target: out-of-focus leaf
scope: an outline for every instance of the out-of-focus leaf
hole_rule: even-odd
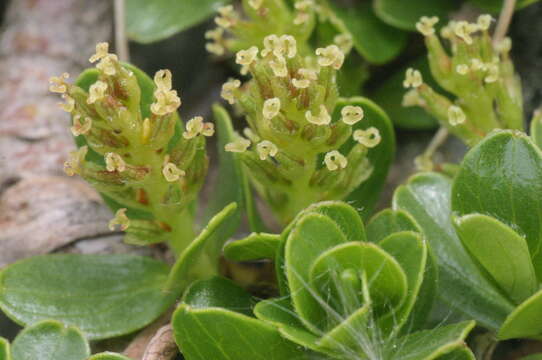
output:
[[[410,1],[398,0],[373,0],[373,6],[376,14],[381,20],[390,25],[404,30],[411,31],[416,30],[415,23],[423,16],[435,16],[440,17],[441,21],[445,21],[451,11],[456,10],[460,5],[462,1],[454,0],[416,0],[415,4]]]
[[[10,345],[7,339],[0,337],[0,360],[9,360],[13,359],[11,357]]]
[[[494,14],[498,14],[501,11],[504,0],[470,0],[469,2],[473,5],[483,10]],[[540,0],[517,0],[516,9],[520,9],[535,3]]]

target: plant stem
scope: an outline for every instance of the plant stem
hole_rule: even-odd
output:
[[[499,17],[496,28],[494,32],[493,39],[493,45],[499,44],[505,36],[508,30],[514,11],[516,3],[516,0],[505,0],[501,11]]]
[[[124,62],[129,62],[130,60],[128,42],[125,30],[126,26],[125,21],[125,0],[114,0],[114,9],[115,19],[114,23],[115,31],[115,49],[118,55],[120,60]]]
[[[444,127],[440,127],[431,140],[425,151],[418,157],[416,159],[417,167],[421,170],[429,170],[424,168],[420,169],[425,163],[432,161],[432,157],[436,151],[446,140],[450,132]]]

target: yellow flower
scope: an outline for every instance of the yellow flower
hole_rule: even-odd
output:
[[[70,129],[73,135],[73,136],[77,136],[88,133],[88,132],[91,128],[92,124],[92,119],[89,117],[84,117],[83,121],[82,119],[81,121],[82,117],[79,115],[75,115],[73,119],[73,125]]]
[[[107,83],[99,80],[90,86],[89,91],[89,95],[87,99],[87,104],[92,104],[96,102],[97,101],[101,100],[105,97],[105,93],[108,87]]]
[[[448,108],[448,119],[450,123],[452,126],[456,126],[465,122],[466,120],[466,116],[462,109],[459,106],[453,105]]]
[[[55,76],[50,78],[49,83],[50,81],[50,85],[49,89],[51,92],[63,94],[66,93],[67,89],[67,85],[65,81],[69,78],[69,74],[65,72],[64,73],[57,77]]]
[[[88,150],[88,146],[83,146],[77,150],[70,152],[68,159],[64,164],[64,172],[69,176],[73,176],[80,173]]]
[[[337,45],[330,45],[325,48],[320,48],[316,49],[316,54],[318,57],[318,65],[325,67],[330,66],[337,70],[340,69],[344,61],[344,55]]]
[[[325,154],[324,162],[328,170],[333,171],[346,168],[348,162],[345,156],[343,155],[338,151],[334,150],[329,152]]]
[[[125,171],[126,169],[126,164],[125,162],[119,154],[112,152],[108,152],[110,153],[106,153],[105,157],[106,167],[107,171],[112,172],[116,171],[121,172]]]
[[[492,15],[485,14],[478,16],[477,22],[478,28],[483,31],[487,31],[490,27],[493,19],[491,16]]]
[[[413,87],[411,88],[416,88],[422,85],[423,81],[423,79],[421,73],[417,70],[415,70],[411,68],[408,68],[406,72],[406,76],[404,81],[403,82],[403,86],[406,88]]]
[[[152,113],[159,116],[167,115],[176,111],[181,106],[181,101],[177,94],[177,91],[171,90],[172,84],[172,76],[170,70],[159,70],[154,77],[154,81],[157,87],[154,93],[155,101],[150,107]]]
[[[353,44],[353,40],[351,35],[347,33],[341,33],[343,34],[339,34],[334,37],[334,43],[339,47],[341,51],[345,54],[349,53],[352,48]]]
[[[280,99],[275,97],[275,98],[268,99],[264,101],[262,112],[264,118],[267,119],[271,119],[276,116],[279,112],[281,107],[281,104]]]
[[[285,77],[288,75],[288,71],[286,63],[286,60],[281,56],[269,61],[269,66],[270,66],[275,76],[280,77]]]
[[[263,0],[248,0],[248,2],[249,6],[253,8],[254,10],[258,10],[262,5],[263,4]]]
[[[105,74],[105,75],[112,76],[116,74],[116,64],[118,60],[117,56],[113,54],[109,54],[101,60],[100,61],[96,66],[96,68]]]
[[[354,106],[348,105],[346,106],[345,106],[341,109],[342,121],[347,124],[349,125],[353,125],[363,119],[364,115],[364,113],[363,109],[359,106]]]
[[[309,87],[310,83],[311,80],[315,80],[317,79],[317,75],[315,70],[310,69],[300,68],[297,73],[301,76],[301,79],[293,78],[292,80],[292,84],[297,88],[305,88]]]
[[[236,79],[229,79],[227,82],[222,85],[221,97],[226,100],[230,104],[234,104],[235,102],[235,98],[234,91],[239,88],[241,84],[240,80]]]
[[[75,106],[75,101],[73,98],[66,94],[63,94],[62,97],[66,102],[64,103],[59,103],[59,107],[63,110],[69,113],[70,113],[74,110]]]
[[[417,30],[425,36],[429,36],[434,34],[435,32],[434,25],[439,21],[438,17],[435,16],[431,17],[422,16],[418,22],[417,21],[416,26]]]
[[[236,14],[232,5],[227,5],[229,6],[225,6],[218,8],[218,10],[219,16],[215,17],[215,23],[219,26],[223,28],[229,28],[235,25],[235,24],[237,20],[237,14]]]
[[[271,142],[267,140],[264,140],[257,144],[257,151],[260,159],[262,160],[266,160],[269,156],[273,157],[277,155],[278,150],[277,146]]]
[[[259,49],[255,46],[253,46],[248,49],[238,51],[236,55],[236,63],[242,65],[247,66],[251,64],[256,60],[258,53]]]
[[[180,169],[174,164],[170,162],[169,162],[162,168],[162,173],[167,182],[173,182],[177,181],[182,177],[186,175],[185,171],[181,169]]]
[[[108,226],[111,231],[114,231],[116,225],[120,225],[120,231],[124,231],[128,229],[130,225],[130,221],[126,214],[127,209],[126,208],[122,208],[116,211],[114,218],[110,220]]]
[[[233,142],[229,143],[225,145],[225,151],[229,152],[233,152],[240,153],[245,152],[251,144],[251,143],[248,139],[240,138],[239,139]]]
[[[204,123],[202,116],[196,116],[187,122],[186,126],[186,130],[183,134],[184,139],[190,139],[195,137],[200,134],[204,136],[212,136],[214,133],[214,124],[210,123]]]
[[[354,140],[368,148],[372,148],[378,145],[381,141],[381,137],[378,129],[374,127],[369,127],[368,129],[364,130],[359,129],[353,132],[353,138]]]
[[[90,57],[89,62],[93,63],[106,57],[110,54],[108,52],[109,48],[109,44],[106,42],[101,42],[96,45],[96,53]]]
[[[316,125],[326,125],[330,123],[331,121],[331,117],[328,112],[326,107],[322,104],[320,106],[320,111],[318,115],[314,116],[310,110],[306,110],[305,116],[308,122],[309,122]]]

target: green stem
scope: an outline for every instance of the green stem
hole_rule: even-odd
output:
[[[175,258],[179,258],[181,254],[190,244],[194,240],[196,236],[193,223],[194,223],[193,216],[190,211],[190,209],[186,209],[179,215],[177,215],[176,221],[171,221],[172,226],[171,237],[168,243],[175,255]]]

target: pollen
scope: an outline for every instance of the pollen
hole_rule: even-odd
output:
[[[381,141],[381,137],[380,133],[378,129],[374,127],[369,127],[368,129],[364,130],[359,129],[353,132],[353,139],[362,145],[368,148],[372,148],[378,145]]]
[[[473,42],[471,35],[473,33],[478,29],[478,25],[474,24],[471,24],[465,21],[459,21],[455,23],[454,22],[453,30],[454,34],[458,37],[462,39],[466,44],[471,45]]]
[[[159,70],[153,78],[157,88],[154,93],[154,96],[156,101],[151,104],[150,108],[152,113],[159,116],[163,116],[174,112],[181,106],[181,101],[177,94],[177,91],[171,89],[172,85],[172,76],[170,70]]]
[[[317,72],[311,69],[300,68],[297,72],[300,76],[301,77],[300,79],[294,78],[292,80],[292,84],[297,88],[308,88],[310,84],[310,80],[311,81],[317,80]]]
[[[320,48],[316,49],[316,54],[318,57],[318,65],[325,67],[330,66],[337,70],[340,69],[344,61],[344,54],[337,45],[330,45],[325,48]]]
[[[288,75],[288,71],[285,58],[281,56],[269,61],[269,66],[270,66],[273,72],[276,77],[285,77]]]
[[[403,84],[404,88],[417,88],[422,85],[423,81],[423,79],[421,73],[417,70],[410,68],[406,71],[405,81],[404,79]]]
[[[266,57],[268,55],[272,53],[276,56],[280,56],[281,54],[281,43],[280,39],[277,35],[273,34],[266,36],[263,41],[264,47],[261,52],[262,57]]]
[[[225,151],[230,152],[241,153],[246,151],[251,144],[251,141],[247,139],[243,138],[239,138],[239,139],[233,142],[229,143],[225,145]]]
[[[331,117],[329,114],[325,105],[321,104],[319,109],[320,111],[318,115],[314,116],[310,110],[306,111],[305,116],[306,120],[310,123],[317,125],[326,125],[330,123],[331,121]]]
[[[347,167],[348,161],[345,156],[340,153],[339,151],[335,150],[334,150],[327,153],[326,154],[324,158],[324,162],[326,166],[329,171],[335,171],[339,169],[343,169]]]
[[[477,24],[479,29],[483,31],[487,31],[490,27],[493,19],[491,16],[492,15],[485,14],[484,15],[480,15],[477,19]]]
[[[64,172],[69,176],[73,176],[76,174],[80,174],[83,166],[86,155],[88,151],[88,146],[83,146],[77,150],[70,152],[67,160],[64,164]]]
[[[262,160],[266,160],[269,156],[273,157],[277,155],[278,150],[277,146],[271,142],[267,140],[264,140],[257,144],[256,150],[257,150],[260,159]]]
[[[219,26],[226,29],[231,27],[234,26],[237,21],[237,14],[236,14],[232,5],[227,5],[229,6],[225,6],[218,8],[218,10],[219,16],[215,17],[215,23]]]
[[[109,230],[114,231],[116,227],[116,225],[119,225],[121,231],[124,231],[128,229],[130,225],[130,221],[126,214],[127,209],[126,208],[122,208],[118,210],[117,210],[113,219],[111,219],[108,225]]]
[[[236,63],[244,66],[248,66],[252,64],[256,59],[259,51],[257,47],[253,46],[248,49],[238,51],[236,55]]]
[[[118,57],[113,54],[109,54],[102,59],[100,61],[96,66],[96,68],[106,75],[111,76],[115,75],[116,73],[116,66],[115,66],[118,61]]]
[[[95,102],[103,99],[107,90],[108,86],[105,82],[99,80],[90,86],[89,91],[89,95],[87,99],[87,104],[91,104],[95,103]]]
[[[437,16],[429,17],[424,16],[420,18],[420,19],[416,24],[416,29],[425,36],[429,36],[434,34],[435,32],[434,26],[438,23],[439,20]]]
[[[465,64],[460,64],[456,66],[456,72],[461,75],[465,75],[468,74],[469,70],[469,66]]]
[[[349,125],[353,125],[363,119],[364,115],[364,113],[363,109],[359,106],[355,106],[347,105],[342,108],[341,111],[342,118],[341,119],[343,122]]]
[[[276,98],[271,98],[264,101],[262,112],[264,118],[267,119],[271,119],[276,116],[279,112],[281,107],[281,103],[279,98],[275,97]]]
[[[212,136],[214,133],[214,124],[210,123],[203,123],[203,117],[197,116],[187,122],[186,126],[186,130],[183,134],[184,139],[191,139],[199,135],[208,136]]]
[[[222,85],[221,97],[226,100],[230,104],[234,104],[235,102],[235,96],[234,91],[239,88],[241,84],[240,80],[236,79],[231,79]]]
[[[293,21],[294,25],[301,25],[307,22],[310,18],[310,17],[309,13],[310,9],[314,4],[312,0],[300,0],[302,1],[297,1],[295,4],[295,9],[298,10],[296,16]]]
[[[79,115],[75,115],[73,119],[73,125],[70,129],[72,134],[76,137],[76,136],[83,135],[89,132],[92,126],[92,119],[89,117],[83,117]]]
[[[54,93],[58,93],[63,94],[67,92],[67,85],[65,81],[69,78],[69,74],[65,72],[64,73],[57,77],[56,76],[52,77],[49,79],[50,85],[49,90]]]
[[[66,94],[63,94],[61,98],[65,100],[65,103],[59,103],[59,107],[63,110],[69,113],[70,113],[74,110],[75,106],[75,101],[73,98]]]
[[[126,170],[126,164],[125,162],[119,154],[112,152],[110,152],[105,155],[106,168],[108,172],[116,172],[114,171],[122,172]]]
[[[167,182],[173,182],[177,181],[182,177],[186,175],[185,171],[181,169],[180,169],[173,163],[169,162],[162,168],[162,173]]]
[[[459,106],[453,105],[448,108],[448,118],[449,122],[452,126],[456,126],[465,122],[466,120],[466,116],[462,109]]]
[[[90,62],[93,63],[99,60],[103,59],[109,55],[108,50],[109,52],[109,44],[106,42],[101,42],[96,45],[96,53],[92,55],[89,59]]]

